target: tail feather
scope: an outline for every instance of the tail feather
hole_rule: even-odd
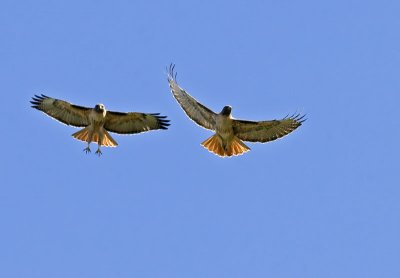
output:
[[[109,147],[114,147],[118,146],[118,144],[104,128],[104,136],[102,141],[101,144],[102,145]]]
[[[93,132],[91,140],[90,139],[90,131],[88,127],[87,127],[71,135],[75,138],[82,141],[87,142],[93,142],[97,143],[101,146],[111,147],[115,147],[119,145],[118,144],[104,128],[103,131],[104,135],[103,137],[100,143],[99,144],[100,134],[97,132]]]
[[[204,142],[200,144],[211,152],[219,156],[223,157],[227,156],[229,157],[233,155],[240,155],[250,150],[250,148],[243,143],[239,138],[235,137],[232,140],[226,147],[225,149],[223,148],[222,139],[218,136],[220,135],[215,134],[209,138],[204,141]]]
[[[89,131],[88,127],[87,127],[83,128],[84,129],[78,131],[71,135],[73,136],[73,137],[77,139],[85,142],[89,142]]]

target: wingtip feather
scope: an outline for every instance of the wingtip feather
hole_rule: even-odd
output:
[[[305,114],[303,114],[303,115],[299,113],[294,113],[291,115],[289,114],[284,117],[283,120],[292,120],[299,124],[300,125],[308,119],[304,117],[307,115]]]
[[[33,102],[31,100],[30,102],[34,104],[40,104],[46,99],[51,98],[43,94],[39,95],[35,94],[32,98]],[[33,103],[34,102],[36,103]]]
[[[177,77],[177,72],[174,72],[175,68],[175,64],[173,63],[171,63],[168,70],[167,69],[168,73],[168,82],[175,81],[176,83]]]

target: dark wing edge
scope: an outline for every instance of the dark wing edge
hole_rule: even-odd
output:
[[[41,96],[35,94],[33,98],[32,96],[32,101],[29,102],[34,105],[31,106],[31,107],[41,111],[44,112],[42,107],[41,106],[41,105],[45,99],[51,99],[51,98],[43,94],[39,95]]]
[[[167,116],[160,116],[160,113],[147,113],[131,112],[127,112],[107,111],[106,117],[106,121],[103,127],[108,131],[123,135],[135,134],[145,132],[152,130],[167,130],[170,125],[170,120],[166,120]],[[155,123],[151,122],[147,123],[144,122],[148,116],[150,116],[155,119]]]
[[[294,121],[298,123],[298,126],[301,126],[303,122],[304,122],[308,119],[306,118],[307,114],[295,113],[291,115],[289,115],[289,114],[285,116],[282,120],[284,120],[289,119]]]
[[[89,124],[86,117],[86,114],[91,108],[81,106],[72,104],[62,100],[52,98],[43,94],[39,95],[41,96],[35,94],[30,103],[32,104],[31,107],[40,111],[41,111],[52,118],[68,126],[83,127],[87,126]],[[50,107],[45,106],[50,104],[43,103],[48,100],[53,100]]]
[[[160,116],[160,113],[145,113],[147,114],[155,117],[157,120],[158,127],[155,129],[158,129],[167,130],[170,125],[170,120],[166,120],[167,116]]]
[[[287,135],[302,125],[302,123],[306,121],[306,114],[294,113],[295,114],[285,116],[282,120],[263,121],[257,122],[258,121],[237,120],[233,120],[233,126],[235,135],[242,140],[252,142],[266,143],[283,137]]]
[[[177,80],[177,72],[174,71],[175,67],[175,64],[171,63],[168,69],[167,66],[167,73],[169,86],[174,97],[189,118],[198,125],[206,129],[213,130],[215,129],[215,118],[217,114],[199,102],[178,85]],[[188,102],[190,103],[185,103],[185,101]]]

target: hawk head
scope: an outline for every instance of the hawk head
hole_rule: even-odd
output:
[[[95,111],[101,113],[103,113],[105,110],[105,106],[102,104],[96,104],[94,108]]]
[[[232,107],[230,106],[225,106],[220,113],[221,115],[226,116],[230,116],[232,109]]]

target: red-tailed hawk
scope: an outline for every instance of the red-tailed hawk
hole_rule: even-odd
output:
[[[32,107],[41,111],[64,124],[76,127],[85,127],[72,135],[76,139],[87,142],[88,146],[83,150],[87,153],[90,152],[90,143],[95,142],[99,145],[96,154],[101,155],[100,146],[115,147],[119,144],[112,138],[108,132],[123,134],[134,134],[159,129],[167,129],[169,120],[165,120],[166,116],[159,116],[159,113],[151,114],[132,112],[125,113],[121,112],[107,111],[103,104],[96,104],[94,108],[91,108],[75,105],[65,101],[48,97],[44,95],[39,96],[35,95],[31,100]]]
[[[234,119],[231,115],[232,108],[226,105],[219,114],[214,112],[197,101],[178,85],[176,79],[176,73],[174,73],[174,65],[170,64],[168,78],[169,85],[173,95],[189,118],[199,125],[207,129],[215,131],[217,133],[200,144],[216,155],[223,157],[235,155],[241,155],[251,149],[241,141],[258,142],[264,143],[275,140],[288,134],[301,125],[305,120],[304,115],[296,114],[284,118],[280,120],[264,121],[250,121]]]

